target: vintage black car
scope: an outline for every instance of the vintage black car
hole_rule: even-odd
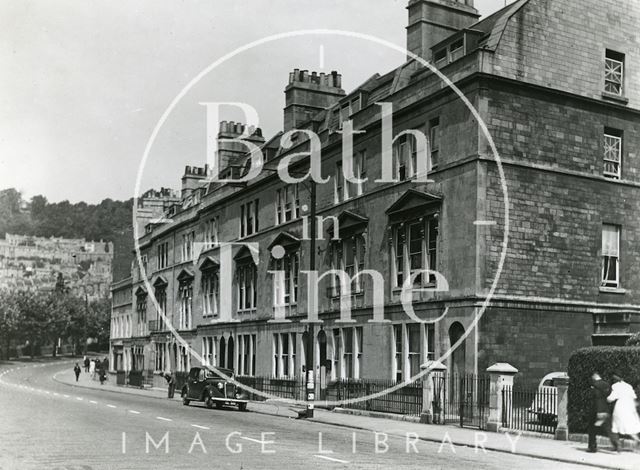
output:
[[[223,377],[215,372],[204,367],[193,367],[190,371],[187,382],[182,388],[181,395],[184,405],[188,405],[192,401],[200,401],[205,403],[208,408],[213,408],[214,406],[219,409],[226,405],[237,406],[240,411],[246,410],[248,399],[248,394],[240,389],[233,383],[228,381]],[[217,369],[228,377],[233,378],[233,370],[221,368]]]

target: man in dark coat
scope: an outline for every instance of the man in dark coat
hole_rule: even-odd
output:
[[[176,386],[177,379],[175,373],[173,371],[170,373],[165,374],[165,380],[167,381],[168,385],[168,398],[173,399]]]
[[[85,372],[88,373],[89,371],[90,363],[90,359],[86,356],[84,356],[84,362]]]
[[[591,411],[589,416],[588,447],[588,452],[597,452],[597,435],[599,430],[609,437],[615,451],[619,449],[618,437],[611,433],[611,419],[610,406],[607,400],[611,390],[610,385],[605,381],[601,377],[597,372],[592,375],[591,400]]]
[[[81,372],[81,369],[78,363],[76,361],[75,367],[74,365],[74,370],[76,381],[77,382],[78,382],[79,376]]]

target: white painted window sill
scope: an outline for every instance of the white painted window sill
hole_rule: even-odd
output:
[[[599,289],[601,293],[620,294],[626,294],[627,290],[622,288],[604,287],[600,287]]]

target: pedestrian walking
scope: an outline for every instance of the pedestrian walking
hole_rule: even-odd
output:
[[[76,381],[77,382],[78,382],[79,376],[81,372],[81,369],[78,363],[76,361],[75,367],[74,365],[74,370]]]
[[[173,371],[170,373],[165,374],[165,379],[167,380],[168,384],[168,398],[170,399],[174,397],[175,389],[177,380],[175,374]]]
[[[591,409],[589,417],[588,442],[588,452],[594,453],[597,452],[597,435],[599,430],[609,437],[615,451],[619,449],[619,444],[617,436],[611,432],[611,420],[610,405],[606,398],[610,395],[611,389],[610,384],[603,380],[599,373],[594,373],[591,378],[592,382],[591,391]]]
[[[85,354],[84,358],[84,362],[85,372],[88,373],[89,371],[90,361],[89,359]]]
[[[609,403],[614,403],[612,419],[612,432],[618,435],[629,435],[635,442],[640,442],[638,435],[640,432],[640,419],[636,407],[637,396],[632,386],[624,381],[620,372],[616,371],[612,376],[614,383],[611,388],[611,392],[607,399]]]
[[[106,370],[102,367],[101,366],[99,373],[100,384],[103,385],[106,380]]]
[[[94,378],[95,380],[95,369],[96,363],[94,359],[90,360],[89,368],[89,372],[91,375],[93,380]]]

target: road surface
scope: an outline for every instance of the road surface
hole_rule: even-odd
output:
[[[0,470],[45,469],[70,470],[111,469],[323,469],[495,469],[586,468],[503,453],[476,451],[471,448],[415,440],[410,436],[406,438],[378,435],[364,431],[250,412],[240,412],[234,409],[210,410],[198,404],[186,407],[176,402],[114,392],[73,387],[53,381],[53,374],[71,366],[67,363],[49,362],[34,365],[29,363],[0,365]]]

